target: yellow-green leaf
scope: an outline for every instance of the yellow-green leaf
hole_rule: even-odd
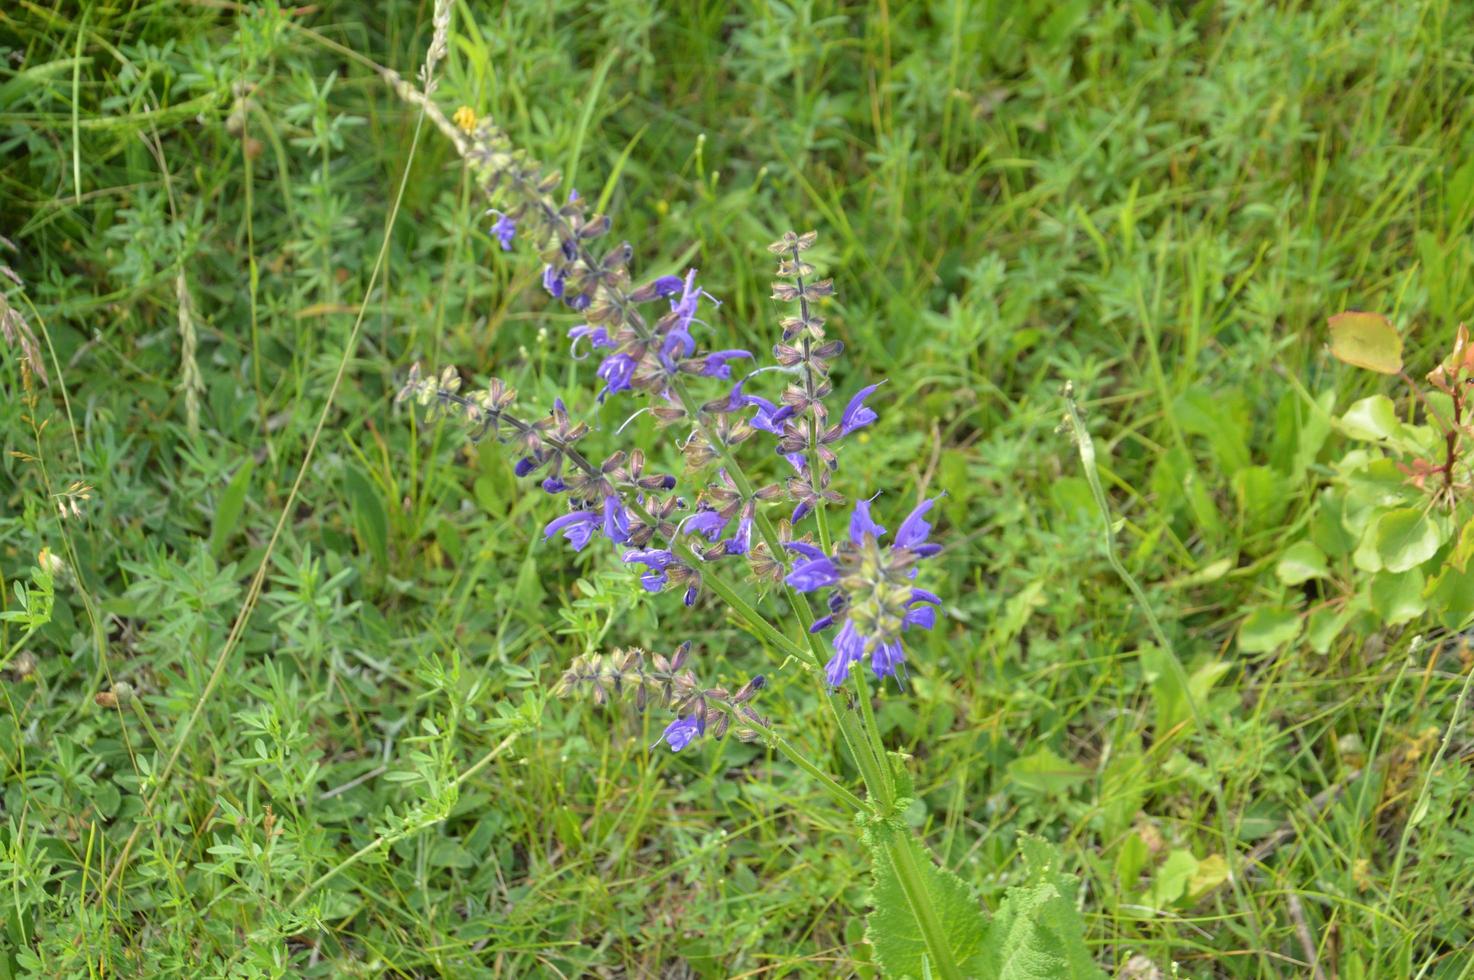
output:
[[[1402,340],[1393,324],[1380,314],[1348,311],[1330,317],[1328,321],[1330,330],[1332,354],[1343,362],[1379,373],[1395,375],[1402,370]]]

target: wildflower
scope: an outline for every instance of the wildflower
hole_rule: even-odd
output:
[[[477,125],[476,113],[468,106],[462,105],[453,113],[452,120],[458,129],[467,134],[473,133]]]
[[[734,360],[750,359],[754,356],[748,351],[738,349],[729,349],[706,353],[696,361],[699,366],[695,372],[702,376],[726,379],[731,378],[732,368],[727,362]]]
[[[876,421],[878,417],[877,413],[863,404],[866,398],[878,388],[880,384],[874,384],[863,388],[854,395],[843,411],[839,425],[827,435],[826,441],[833,441],[843,435],[847,435]]]
[[[573,342],[570,349],[572,356],[577,360],[581,360],[585,356],[578,353],[578,342],[586,338],[593,349],[614,349],[617,345],[609,335],[606,328],[589,324],[581,324],[570,329],[567,336]]]
[[[669,580],[667,569],[678,561],[670,550],[656,549],[635,550],[626,551],[620,559],[626,564],[641,564],[646,566],[649,570],[641,576],[641,584],[648,591],[653,593],[661,591]]]
[[[679,718],[669,724],[663,732],[660,740],[670,745],[672,751],[679,751],[686,747],[690,742],[705,732],[705,724],[703,719],[698,716],[692,715],[683,718]]]
[[[718,540],[725,529],[730,520],[730,515],[725,516],[717,510],[712,508],[703,506],[687,518],[682,524],[682,528],[689,533],[701,534],[706,537],[708,541],[714,542]]]
[[[562,299],[565,289],[566,271],[556,268],[549,263],[545,268],[542,281],[545,290],[555,299]]]
[[[920,503],[901,524],[888,547],[881,543],[888,531],[871,516],[871,500],[857,500],[850,519],[848,539],[838,542],[832,556],[807,543],[789,542],[788,548],[801,556],[784,580],[800,593],[833,588],[829,601],[830,613],[814,622],[813,631],[826,629],[843,616],[841,626],[831,642],[835,653],[826,665],[826,677],[832,686],[842,683],[852,665],[869,654],[872,670],[879,679],[901,672],[906,659],[900,636],[910,628],[932,629],[936,623],[934,606],[942,600],[934,593],[913,587],[919,561],[936,554],[941,548],[927,541],[932,527],[926,516],[936,501],[933,497]]]
[[[550,539],[556,534],[562,533],[576,551],[581,551],[589,542],[598,528],[599,515],[590,511],[575,511],[552,520],[544,529],[545,537]]]
[[[497,239],[503,251],[511,251],[517,230],[517,222],[505,213],[493,209],[490,213],[498,214],[498,219],[490,230],[490,234]]]
[[[607,395],[630,389],[637,362],[631,355],[623,353],[615,353],[606,358],[597,370],[595,375],[606,382],[598,397],[601,402]]]
[[[602,526],[605,536],[615,543],[626,543],[629,539],[629,522],[624,506],[616,494],[609,494],[604,497]]]

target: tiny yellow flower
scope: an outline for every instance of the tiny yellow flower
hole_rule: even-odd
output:
[[[469,107],[463,105],[456,110],[453,116],[453,122],[459,129],[468,134],[475,129],[477,122],[476,113]]]

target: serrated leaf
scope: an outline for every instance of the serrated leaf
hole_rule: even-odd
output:
[[[1102,980],[1106,976],[1094,963],[1084,942],[1084,923],[1075,904],[1075,881],[1060,872],[1058,852],[1042,839],[1022,838],[1027,874],[1024,884],[1009,889],[988,930],[979,976],[992,980]]]
[[[1390,572],[1399,573],[1418,567],[1434,555],[1442,544],[1443,536],[1438,525],[1430,519],[1422,508],[1412,507],[1388,511],[1376,521],[1374,533],[1375,546],[1383,567]]]
[[[981,972],[979,959],[988,925],[980,903],[962,878],[937,866],[927,851],[913,836],[882,826],[866,831],[866,844],[871,854],[873,877],[866,936],[886,977],[921,979],[935,973],[926,957],[927,945],[892,861],[891,848],[906,848],[921,875],[922,882],[941,925],[942,932],[963,975],[978,976]]]
[[[1328,319],[1331,352],[1335,357],[1348,364],[1384,374],[1395,375],[1402,370],[1402,339],[1393,324],[1380,314],[1349,311],[1332,316]]]
[[[1285,585],[1297,585],[1312,579],[1328,576],[1329,572],[1324,554],[1311,541],[1303,540],[1297,542],[1285,551],[1275,566],[1276,577]]]

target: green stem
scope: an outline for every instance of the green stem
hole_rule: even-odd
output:
[[[1197,730],[1202,736],[1204,752],[1211,773],[1210,790],[1229,871],[1228,879],[1237,900],[1246,912],[1253,941],[1264,963],[1262,932],[1255,908],[1243,891],[1227,804],[1218,774],[1223,771],[1216,743],[1211,737],[1197,699],[1192,695],[1189,675],[1167,637],[1143,589],[1118,556],[1110,506],[1100,481],[1093,441],[1082,419],[1073,395],[1073,386],[1067,383],[1064,390],[1067,412],[1067,422],[1074,436],[1083,470],[1104,525],[1105,550],[1108,563],[1127,586],[1142,612],[1156,641],[1165,653],[1169,668],[1180,686]]]
[[[703,569],[702,583],[709,587],[750,627],[784,653],[802,660],[809,660],[809,652],[778,630],[754,609],[721,577]],[[671,542],[672,550],[685,562],[695,568],[701,568],[701,560],[687,543],[676,539]]]
[[[753,729],[761,734],[766,743],[776,749],[790,761],[815,779],[838,801],[859,813],[870,813],[871,809],[864,800],[847,789],[831,776],[819,768],[795,747],[771,729],[750,717],[737,715],[734,709],[723,702],[722,706],[731,712],[736,721]]]
[[[926,944],[932,968],[937,976],[947,980],[962,980],[963,975],[955,960],[936,912],[932,905],[914,852],[908,840],[898,839],[892,834],[885,847]]]

